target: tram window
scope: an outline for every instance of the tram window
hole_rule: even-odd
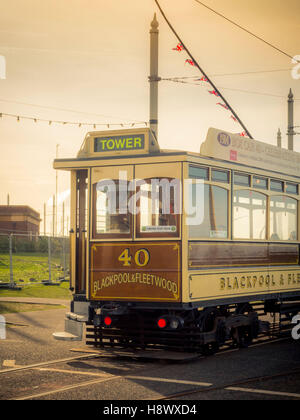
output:
[[[257,192],[246,190],[239,190],[234,192],[233,201],[233,235],[235,239],[266,239],[266,205],[267,201],[265,195]]]
[[[253,188],[268,189],[268,180],[265,178],[263,178],[255,176],[253,178]]]
[[[239,185],[246,186],[250,186],[250,175],[242,174],[238,173],[234,173],[234,184]]]
[[[101,181],[94,185],[94,236],[98,238],[107,236],[128,237],[131,232],[132,218],[128,210],[129,193],[125,185],[121,186],[120,185],[119,181],[114,180],[110,180],[106,182]]]
[[[193,225],[189,226],[189,238],[228,238],[228,192],[226,189],[216,186],[205,184],[204,187],[204,217],[202,223],[198,225]],[[196,186],[191,183],[189,195],[189,201],[191,204],[196,193]]]
[[[228,171],[218,170],[213,169],[212,172],[212,181],[220,182],[224,182],[228,183],[229,181],[229,173]]]
[[[137,237],[151,237],[156,236],[160,237],[179,236],[179,216],[181,212],[180,204],[181,200],[180,181],[176,179],[163,178],[153,179],[155,178],[144,181],[137,189],[137,195],[138,199],[137,204]]]
[[[274,196],[270,198],[270,240],[287,240],[293,241],[297,240],[297,209],[298,205],[297,200],[293,199],[289,197],[281,196]]]
[[[283,192],[283,182],[276,180],[271,180],[270,183],[270,189],[274,191],[278,191]]]
[[[286,186],[286,193],[295,194],[297,195],[298,193],[298,185],[296,184],[288,183],[287,181]]]
[[[193,178],[197,178],[207,180],[209,179],[209,173],[208,168],[204,167],[200,167],[190,166],[189,169],[189,177]]]

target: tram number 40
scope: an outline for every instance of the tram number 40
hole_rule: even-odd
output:
[[[133,260],[136,264],[137,266],[141,267],[145,267],[148,263],[150,259],[150,255],[148,250],[146,249],[140,249],[133,255],[130,254],[130,249],[126,248],[120,255],[118,258],[119,261],[123,263],[123,266],[130,266]]]

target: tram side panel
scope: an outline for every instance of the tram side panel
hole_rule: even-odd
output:
[[[236,303],[250,300],[257,297],[264,300],[281,297],[300,296],[299,244],[249,243],[218,243],[190,242],[188,263],[189,267],[188,285],[190,301],[195,303],[200,301],[204,304],[210,306],[218,304]]]

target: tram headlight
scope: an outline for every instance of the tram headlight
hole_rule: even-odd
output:
[[[174,330],[182,328],[184,324],[184,320],[180,317],[176,316],[161,316],[157,321],[157,326],[161,329],[165,329],[165,328],[170,330],[170,329]]]
[[[179,327],[180,323],[178,319],[176,318],[172,318],[170,321],[170,328],[175,329],[177,329]]]

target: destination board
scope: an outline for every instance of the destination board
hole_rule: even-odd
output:
[[[94,142],[94,152],[106,152],[119,151],[142,150],[145,148],[145,137],[143,133],[139,135],[129,135],[115,136],[95,137]]]
[[[152,131],[148,128],[140,128],[136,129],[108,130],[87,133],[84,143],[77,156],[78,158],[95,157],[99,158],[103,157],[106,158],[110,156],[115,157],[129,155],[143,155],[155,153],[159,153],[160,149],[157,140]]]

